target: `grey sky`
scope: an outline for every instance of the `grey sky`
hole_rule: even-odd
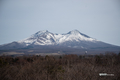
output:
[[[0,0],[0,44],[2,44],[9,43],[9,42],[21,40],[30,36],[38,31],[43,30],[47,30],[54,33],[66,33],[69,31],[76,29],[85,34],[98,40],[120,46],[120,0]]]

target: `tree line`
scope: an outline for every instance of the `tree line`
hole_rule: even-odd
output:
[[[57,56],[47,56],[49,55],[43,56],[28,56],[16,57],[4,56],[0,56],[0,80],[120,80],[120,53],[118,54],[110,53],[108,53],[104,55],[103,54],[97,55],[78,55],[80,56],[73,54],[69,55]],[[105,73],[114,74],[114,76],[99,76],[99,73]]]

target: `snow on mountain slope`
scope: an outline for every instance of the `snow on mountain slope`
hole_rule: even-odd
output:
[[[24,40],[18,41],[20,43],[25,43],[26,45],[27,46],[31,44],[38,45],[53,45],[54,41],[54,37],[52,33],[51,33],[46,30],[44,31],[40,31],[34,34],[30,37]]]
[[[74,41],[78,42],[83,41],[88,41],[93,42],[98,41],[94,39],[89,37],[89,36],[86,35],[81,33],[77,30],[75,30],[71,31],[66,34],[54,34],[46,30],[44,31],[39,31],[31,36],[31,37],[28,38],[17,42],[20,43],[25,43],[26,45],[27,46],[32,44],[37,45],[55,45],[63,43],[67,41]]]
[[[60,43],[66,41],[79,41],[77,42],[82,41],[96,41],[96,40],[89,37],[81,34],[78,30],[74,30],[72,31],[68,32],[70,33],[64,34],[64,36],[59,39],[59,41]]]

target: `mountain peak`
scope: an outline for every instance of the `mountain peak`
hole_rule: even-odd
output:
[[[39,34],[48,32],[48,30],[41,30],[43,31],[39,31],[35,34]]]
[[[73,30],[69,32],[67,33],[69,34],[79,34],[81,33],[77,30]]]
[[[79,35],[81,35],[87,38],[91,38],[90,37],[82,33],[77,30],[73,30],[69,32],[68,33],[68,34]]]
[[[37,37],[43,34],[48,33],[48,30],[41,30],[43,31],[38,31],[38,32],[32,35],[32,36]]]
[[[70,31],[72,32],[79,32],[79,31],[75,29],[75,30]]]

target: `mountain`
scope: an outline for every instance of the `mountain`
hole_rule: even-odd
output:
[[[23,43],[27,45],[25,46],[28,46],[32,44],[33,45],[63,45],[63,43],[68,43],[69,41],[69,44],[67,45],[64,46],[70,46],[68,45],[75,42],[81,43],[79,42],[84,41],[94,42],[98,40],[93,39],[86,35],[79,32],[80,31],[75,30],[71,31],[66,34],[54,34],[50,32],[49,33],[46,29],[45,31],[40,31],[34,34],[30,37],[24,40],[20,41],[18,41],[18,43],[22,43],[23,45]]]
[[[77,52],[84,51],[93,51],[91,52],[98,51],[120,51],[120,47],[118,46],[113,45],[102,42],[92,38],[82,33],[77,30],[73,30],[65,34],[55,34],[50,32],[46,30],[42,31],[39,31],[36,33],[32,35],[28,38],[20,41],[13,42],[8,44],[0,45],[0,50],[21,50],[21,48],[23,52],[24,48],[26,50],[31,50],[29,49],[36,50],[37,50],[37,52],[45,51],[47,50],[52,52],[53,51],[60,51],[64,52],[62,51],[68,52],[72,50],[72,52],[79,51]]]

